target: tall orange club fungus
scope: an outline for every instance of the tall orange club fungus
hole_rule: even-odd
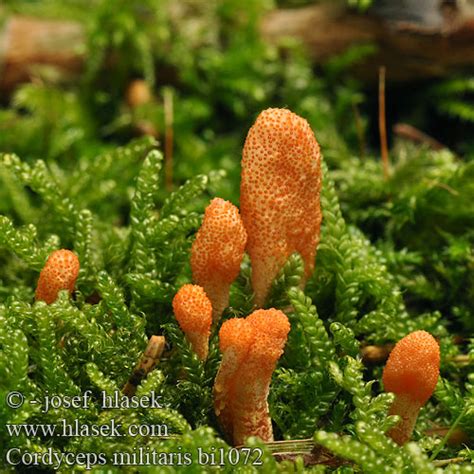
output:
[[[48,304],[52,303],[57,299],[59,291],[64,290],[68,290],[71,294],[74,290],[75,285],[79,272],[80,266],[78,257],[72,251],[65,249],[61,249],[51,253],[40,273],[34,299],[44,301]]]
[[[261,112],[247,136],[243,151],[240,197],[240,205],[243,222],[248,235],[247,250],[251,258],[252,272],[252,283],[255,295],[255,302],[258,307],[263,305],[272,282],[278,272],[292,253],[298,252],[304,260],[306,278],[312,273],[319,238],[322,215],[320,210],[321,162],[319,145],[307,121],[288,110],[272,108]]]
[[[239,273],[247,239],[247,235],[240,216],[238,208],[231,203],[220,198],[214,198],[205,210],[203,222],[192,245],[191,256],[191,266],[194,283],[202,286],[211,301],[213,310],[213,320],[217,321],[229,303],[229,296],[230,286]]]
[[[389,431],[389,435],[397,444],[402,445],[409,441],[414,428],[419,411],[432,395],[435,389],[439,375],[440,359],[439,344],[427,331],[415,331],[402,338],[395,346],[390,355],[383,372],[383,383],[386,391],[394,393],[396,397],[389,411],[389,415],[398,415],[402,418],[399,423]]]
[[[214,405],[216,414],[223,429],[234,445],[243,444],[248,436],[257,436],[266,442],[274,440],[267,399],[272,375],[278,360],[282,354],[290,328],[288,318],[280,310],[270,309],[268,310],[257,310],[245,319],[230,319],[222,325],[219,335],[222,360],[214,385]]]
[[[180,288],[173,299],[172,303],[175,316],[186,338],[191,345],[194,351],[201,360],[205,360],[208,354],[210,331],[212,320],[212,308],[211,303],[201,286],[188,284]]]

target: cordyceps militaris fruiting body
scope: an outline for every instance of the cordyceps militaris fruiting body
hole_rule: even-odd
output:
[[[257,307],[263,305],[272,281],[291,254],[297,251],[304,260],[306,278],[313,271],[322,217],[320,207],[321,171],[321,161],[319,145],[307,121],[288,110],[272,108],[261,112],[247,136],[243,151],[240,197],[240,205],[242,217],[248,236],[247,249],[251,259],[252,271],[252,283]]]
[[[247,235],[240,216],[238,208],[231,203],[220,198],[214,198],[206,208],[204,218],[191,249],[191,264],[193,279],[195,283],[203,287],[212,304],[214,323],[219,319],[224,309],[228,306],[230,286],[239,273],[247,239]]]
[[[395,346],[390,355],[383,372],[383,383],[386,391],[394,393],[396,397],[389,411],[389,415],[398,415],[402,418],[399,423],[388,432],[389,436],[398,444],[403,445],[410,439],[420,409],[426,403],[433,393],[439,376],[440,358],[439,344],[428,332],[419,330],[409,334],[400,340]]]
[[[74,291],[75,283],[79,273],[80,266],[78,257],[72,251],[65,249],[61,249],[51,253],[40,273],[34,299],[44,301],[48,304],[52,303],[57,299],[59,291],[64,290],[68,290],[70,294]]]
[[[257,310],[245,319],[230,319],[223,324],[219,333],[220,347],[223,357],[214,385],[214,408],[223,430],[235,445],[243,444],[248,436],[259,436],[264,442],[273,441],[273,434],[267,399],[272,375],[278,360],[282,354],[290,328],[289,320],[283,312],[272,308],[268,310]]]
[[[172,303],[175,316],[181,328],[194,351],[201,360],[206,360],[208,353],[210,332],[212,321],[212,308],[210,300],[201,286],[188,284],[180,288],[174,297]]]

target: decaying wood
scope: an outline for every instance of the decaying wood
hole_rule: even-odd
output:
[[[164,337],[153,335],[150,339],[148,344],[138,364],[132,373],[128,381],[122,390],[123,394],[130,396],[134,395],[139,384],[148,373],[154,368],[161,357],[165,347],[166,342]]]
[[[444,24],[438,28],[425,28],[403,23],[398,24],[385,22],[379,17],[347,10],[343,6],[328,2],[297,9],[283,9],[272,12],[266,17],[262,25],[262,35],[276,45],[285,37],[296,37],[302,41],[313,60],[318,63],[323,63],[335,55],[343,53],[354,45],[371,43],[376,46],[378,52],[367,59],[364,64],[358,66],[356,71],[361,78],[376,81],[378,69],[381,65],[386,66],[388,80],[411,80],[445,76],[453,72],[474,65],[474,50],[472,46],[474,37],[474,19],[471,12],[460,13],[455,16],[446,16]]]
[[[474,65],[474,17],[471,11],[445,15],[445,22],[438,28],[428,28],[418,25],[388,22],[374,15],[358,13],[348,9],[338,2],[328,2],[297,9],[279,9],[266,14],[261,25],[262,36],[271,43],[279,44],[284,37],[293,37],[302,41],[315,63],[323,63],[335,55],[343,53],[354,45],[372,43],[378,51],[355,69],[361,78],[376,81],[378,68],[385,65],[387,72],[387,80],[409,80],[444,76]],[[31,79],[38,65],[54,67],[62,73],[74,77],[81,71],[84,61],[85,32],[79,23],[14,16],[6,22],[0,34],[0,91],[9,93],[17,84]],[[183,18],[179,21],[189,21]]]
[[[83,54],[85,38],[82,26],[74,22],[45,20],[26,17],[12,17],[5,24],[4,29],[0,36],[0,91],[10,93],[17,84],[31,80],[35,73],[35,69],[39,66],[48,66],[53,67],[61,73],[68,75],[77,75],[81,70],[83,63]]]

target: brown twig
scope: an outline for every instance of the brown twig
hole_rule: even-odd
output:
[[[123,394],[130,396],[134,395],[139,384],[147,374],[153,370],[160,358],[164,350],[165,344],[166,342],[164,337],[153,335],[150,339],[148,344],[138,364],[132,373],[129,379],[122,390]]]
[[[302,457],[305,466],[324,465],[334,468],[353,464],[350,461],[337,457],[329,450],[321,446],[315,444],[310,452],[306,453],[290,452],[274,453],[273,455],[278,462],[287,460],[291,461],[295,461],[297,457]]]
[[[416,143],[425,144],[433,150],[438,151],[446,148],[444,145],[432,137],[428,135],[416,128],[411,125],[404,123],[398,123],[393,126],[393,132],[400,137],[411,141]]]
[[[462,457],[458,457],[454,458],[448,459],[443,460],[433,461],[433,464],[437,467],[442,467],[446,466],[450,464],[459,463],[464,461],[468,461],[466,458]]]
[[[453,357],[447,360],[449,360],[459,365],[468,365],[470,364],[472,360],[470,356],[468,354],[464,354],[462,355],[458,355]]]
[[[394,346],[393,342],[382,345],[370,345],[362,347],[360,353],[364,364],[367,365],[379,364],[385,362]],[[448,361],[460,365],[467,365],[471,363],[471,359],[469,355],[465,354],[461,354],[448,358]]]
[[[440,182],[433,180],[429,180],[426,182],[434,187],[437,187],[445,190],[454,196],[459,196],[459,192],[451,187],[445,183]]]
[[[335,456],[331,451],[317,444],[311,439],[293,440],[286,440],[269,442],[265,443],[266,447],[279,462],[286,460],[295,461],[297,457],[302,457],[305,466],[322,464],[333,467],[353,464],[351,462]],[[244,446],[239,446],[236,448],[241,448]]]
[[[469,437],[465,431],[461,428],[457,427],[453,430],[452,430],[447,440],[447,444],[450,446],[458,446],[465,443],[469,443]],[[437,426],[425,430],[425,434],[429,436],[434,436],[445,437],[451,430],[451,426]]]
[[[323,464],[334,468],[346,465],[353,465],[351,461],[345,460],[335,455],[327,449],[315,443],[312,438],[299,440],[284,440],[265,443],[266,448],[272,453],[276,460],[280,462],[286,460],[295,461],[297,457],[302,457],[305,466]],[[460,457],[444,460],[434,461],[435,466],[444,466],[452,463],[456,463],[466,461],[465,458]],[[245,446],[237,446],[238,450]]]
[[[389,176],[389,169],[390,167],[387,140],[386,119],[385,92],[385,82],[386,70],[385,66],[381,66],[379,70],[379,129],[381,150],[381,154],[384,176],[387,180]]]
[[[174,133],[173,126],[174,119],[173,100],[173,90],[170,88],[165,88],[163,93],[164,105],[165,127],[165,178],[166,190],[171,191],[173,184],[173,143],[174,139],[173,137]]]

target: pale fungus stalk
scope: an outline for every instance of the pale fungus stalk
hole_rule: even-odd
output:
[[[223,355],[219,369],[214,382],[214,404],[215,412],[218,418],[223,431],[230,437],[232,437],[233,426],[232,417],[232,408],[231,403],[233,396],[234,382],[239,368],[247,355],[248,349],[251,345],[254,337],[252,327],[244,318],[235,318],[225,321],[219,332],[219,344],[220,350]]]

